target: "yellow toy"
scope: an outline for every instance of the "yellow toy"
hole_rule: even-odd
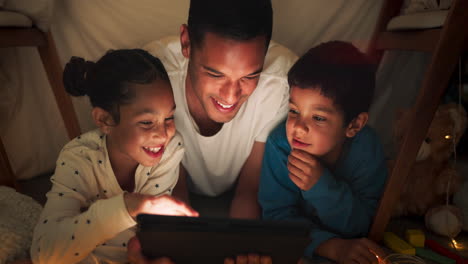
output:
[[[400,238],[395,234],[392,232],[385,232],[383,238],[384,244],[395,252],[403,254],[414,255],[416,254],[416,249],[412,246]]]
[[[406,241],[408,241],[412,246],[417,247],[424,247],[425,237],[425,236],[422,230],[418,229],[408,229],[407,231],[406,229],[405,235]]]

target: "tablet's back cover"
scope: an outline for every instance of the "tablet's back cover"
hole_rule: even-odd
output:
[[[253,253],[271,256],[274,264],[291,263],[296,264],[303,254],[305,248],[310,241],[308,236],[309,232],[308,225],[300,223],[237,219],[197,218],[169,216],[139,215],[137,236],[142,246],[143,253],[150,258],[166,256],[171,258],[177,264],[197,263],[212,264],[222,264],[225,257],[234,257],[239,254]]]

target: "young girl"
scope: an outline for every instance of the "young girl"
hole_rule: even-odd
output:
[[[182,202],[170,196],[178,178],[179,165],[184,153],[182,138],[176,131],[173,118],[175,107],[171,86],[166,71],[159,60],[142,49],[109,51],[96,64],[73,56],[64,69],[64,82],[67,92],[75,96],[88,95],[93,106],[92,116],[99,129],[84,134],[74,139],[64,147],[59,156],[54,175],[50,178],[53,184],[52,188],[47,194],[47,202],[34,232],[31,254],[34,263],[122,263],[127,261],[127,244],[129,239],[135,235],[135,218],[139,213],[173,215],[198,216],[197,212]]]

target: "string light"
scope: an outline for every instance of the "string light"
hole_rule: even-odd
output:
[[[452,238],[451,241],[454,248],[454,249],[458,250],[462,250],[465,249],[464,245],[459,243],[458,244],[456,240]]]
[[[379,257],[379,264],[428,264],[422,258],[412,255],[395,253],[389,255],[382,260]]]

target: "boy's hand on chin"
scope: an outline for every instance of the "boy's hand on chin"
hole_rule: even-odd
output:
[[[319,160],[314,156],[302,150],[293,149],[288,157],[288,162],[287,166],[289,171],[289,176],[292,181],[302,190],[306,191],[312,188],[316,184],[323,172],[323,168]]]

